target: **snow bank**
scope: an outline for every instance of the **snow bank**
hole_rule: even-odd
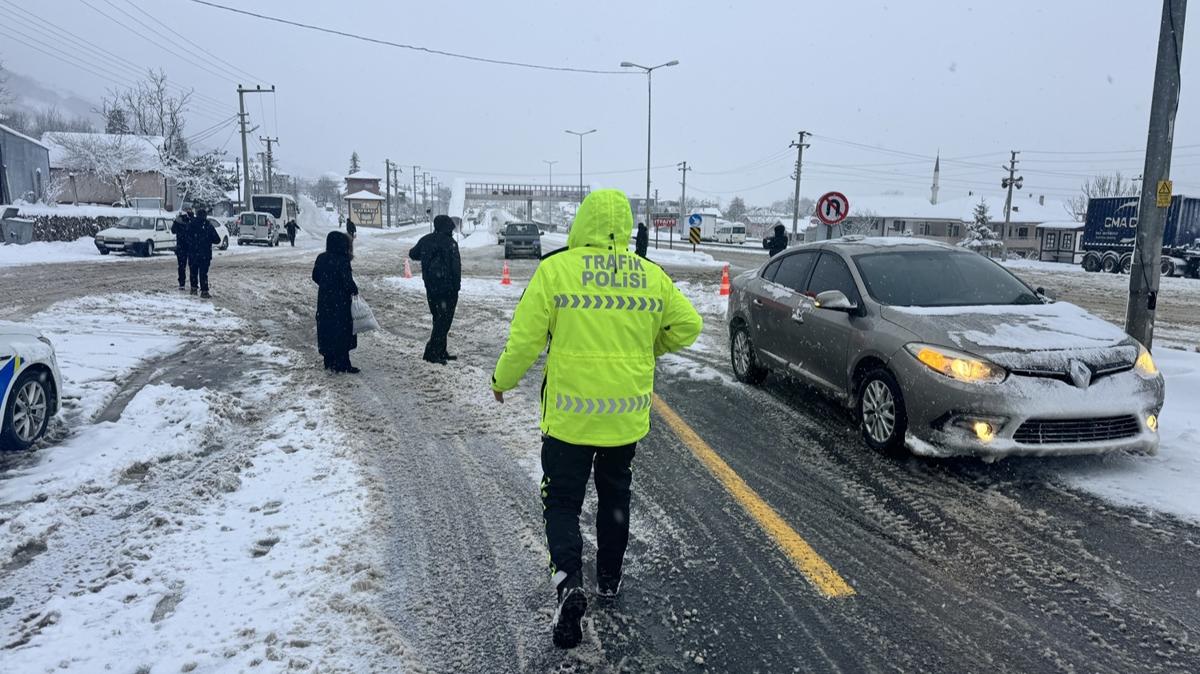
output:
[[[708,320],[715,318],[723,320],[727,312],[729,297],[719,295],[719,283],[709,284],[680,281],[675,284],[680,290],[692,303],[698,312]]]
[[[515,284],[507,286],[500,285],[498,277],[495,281],[469,277],[463,277],[460,295],[486,299],[495,299],[506,300],[519,299],[524,290],[524,285]],[[426,293],[422,278],[417,274],[412,278],[406,279],[402,277],[387,277],[381,280],[381,284],[406,292]]]
[[[18,266],[35,264],[95,262],[111,262],[125,257],[119,254],[102,256],[95,247],[92,237],[82,237],[72,242],[34,242],[24,245],[9,244],[0,246],[0,267]]]
[[[1200,491],[1195,486],[1200,483],[1200,397],[1200,354],[1167,349],[1156,349],[1154,356],[1166,380],[1166,401],[1160,417],[1161,444],[1158,456],[1149,457],[1120,454],[1069,461],[1070,466],[1057,471],[1068,484],[1121,504],[1144,507],[1190,519],[1200,521]]]

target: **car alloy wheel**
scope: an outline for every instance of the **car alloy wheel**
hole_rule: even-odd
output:
[[[29,379],[16,392],[12,421],[15,435],[19,442],[26,445],[31,444],[40,436],[46,424],[49,405],[44,385],[36,379]]]
[[[735,377],[741,382],[751,384],[759,384],[764,380],[767,374],[767,370],[758,364],[748,329],[744,326],[739,325],[733,329],[733,333],[731,341],[731,359]]]
[[[144,252],[145,257],[153,257],[155,253],[155,247],[153,241],[147,241],[145,245]]]
[[[871,439],[880,444],[885,444],[891,437],[895,429],[896,411],[895,400],[890,390],[882,380],[875,380],[870,382],[864,390],[862,415],[865,429]]]

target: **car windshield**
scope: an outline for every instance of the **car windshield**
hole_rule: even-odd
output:
[[[122,229],[141,230],[153,230],[155,227],[155,218],[135,216],[126,216],[119,219],[117,227]]]
[[[993,261],[973,252],[940,250],[919,250],[915,251],[890,251],[857,255],[854,259],[869,294],[883,305],[920,307],[1040,304],[1041,300],[1031,289]]]
[[[538,227],[533,224],[511,224],[507,226],[506,234],[513,235],[520,235],[522,234],[535,235],[539,233]]]
[[[253,211],[269,213],[277,218],[281,217],[283,205],[282,197],[252,196]]]

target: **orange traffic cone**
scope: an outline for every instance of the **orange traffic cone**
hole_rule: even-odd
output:
[[[512,284],[510,275],[509,264],[505,260],[502,272],[502,276],[500,284],[507,286]]]
[[[403,274],[403,278],[409,279],[413,278],[409,259],[405,259],[404,262]]]
[[[723,269],[719,294],[722,296],[727,296],[731,294],[731,290],[729,274],[729,266],[727,263]]]

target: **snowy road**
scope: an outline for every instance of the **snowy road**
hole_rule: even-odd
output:
[[[1155,672],[1200,671],[1200,524],[1161,514],[1120,507],[1062,483],[1058,472],[1090,460],[929,461],[892,459],[866,451],[844,411],[787,382],[754,389],[730,383],[719,299],[712,300],[719,270],[672,270],[705,298],[706,330],[696,348],[662,362],[658,383],[659,395],[762,499],[854,588],[855,596],[825,599],[659,415],[637,454],[628,577],[620,600],[593,602],[582,647],[566,654],[551,649],[548,628],[552,608],[537,486],[537,378],[531,375],[503,407],[492,403],[487,382],[516,300],[537,261],[512,260],[513,288],[500,289],[501,250],[498,246],[464,247],[465,285],[450,347],[464,358],[446,369],[419,361],[429,322],[419,279],[401,280],[404,235],[360,236],[355,272],[383,327],[353,354],[362,376],[330,379],[315,368],[311,261],[318,243],[220,256],[213,264],[214,304],[245,324],[231,335],[299,353],[281,397],[333,427],[329,453],[359,470],[370,533],[358,540],[367,563],[338,577],[356,608],[309,618],[313,643],[287,649],[327,668],[345,667],[355,648],[329,655],[319,624],[365,613],[388,648],[395,671],[548,672],[846,671]],[[174,294],[172,258],[0,269],[1,319],[21,320],[75,298],[120,293]],[[34,565],[0,568],[0,596],[52,558],[67,568],[66,542],[51,532]],[[4,644],[14,644],[25,623],[0,598]],[[162,626],[187,617],[196,605],[185,587]],[[62,590],[51,585],[21,590],[21,606],[55,597]],[[210,446],[206,461],[234,460],[244,441]],[[711,252],[739,270],[761,262],[762,255]],[[180,478],[153,472],[134,487],[157,499],[154,480]],[[235,389],[242,381],[234,367],[211,384]],[[214,647],[213,662],[199,658],[201,671],[219,670],[221,649]],[[34,635],[21,647],[65,648]],[[1091,280],[1070,280],[1083,298],[1106,290],[1084,291]],[[281,671],[289,661],[268,659],[259,670]],[[256,420],[247,431],[271,435],[270,424]],[[157,384],[153,372],[131,386]],[[271,485],[257,485],[263,501]]]

